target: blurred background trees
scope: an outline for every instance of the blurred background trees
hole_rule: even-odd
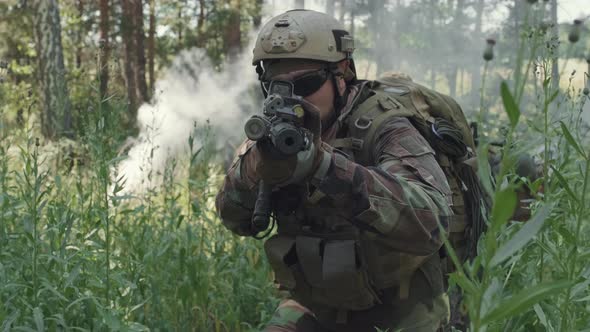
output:
[[[44,1],[8,0],[0,3],[0,58],[8,64],[10,74],[4,75],[5,84],[0,85],[3,112],[7,115],[12,128],[31,122],[41,124],[46,137],[66,135],[72,137],[81,131],[80,120],[83,114],[97,99],[117,101],[125,105],[126,113],[120,115],[122,130],[134,131],[138,107],[152,97],[156,80],[162,71],[181,50],[197,47],[204,49],[216,70],[222,70],[225,63],[234,61],[240,53],[249,56],[246,45],[263,20],[280,8],[308,8],[324,10],[343,22],[356,38],[357,48],[355,56],[360,77],[373,78],[386,71],[404,71],[416,80],[457,98],[468,113],[479,108],[480,85],[484,62],[480,57],[487,36],[500,39],[495,62],[501,66],[516,62],[528,50],[514,50],[520,38],[529,38],[523,25],[534,21],[545,25],[555,37],[555,57],[581,59],[589,52],[587,42],[567,47],[558,47],[557,35],[569,32],[571,23],[556,24],[557,1],[539,1],[532,11],[527,8],[536,1],[480,0],[307,0],[280,1],[272,0],[79,0]],[[588,23],[582,23],[582,30],[588,31]],[[557,75],[559,70],[555,64],[552,74]]]
[[[359,77],[372,79],[387,71],[404,71],[416,81],[457,98],[470,120],[480,119],[480,157],[484,158],[490,133],[505,141],[500,166],[494,213],[512,209],[509,187],[522,186],[535,196],[532,210],[548,201],[557,205],[542,231],[543,216],[523,224],[509,222],[494,228],[476,262],[494,261],[493,249],[510,247],[513,254],[535,235],[526,225],[538,227],[535,242],[489,271],[472,264],[473,283],[464,289],[473,301],[468,308],[481,308],[491,314],[488,331],[573,331],[588,329],[590,271],[588,267],[588,185],[590,181],[587,128],[579,118],[590,113],[588,77],[590,70],[590,39],[587,0],[1,0],[0,5],[0,330],[32,330],[150,331],[259,331],[273,312],[281,296],[275,291],[261,242],[232,236],[216,219],[213,201],[224,172],[219,159],[232,160],[234,144],[242,135],[240,117],[259,110],[261,96],[250,61],[253,34],[270,16],[295,7],[325,11],[341,21],[356,38],[355,60]],[[543,177],[532,182],[509,170],[523,151],[542,161]],[[568,279],[574,287],[556,294],[532,306],[543,289],[530,291],[530,285]],[[479,161],[482,177],[492,187],[484,162]],[[508,112],[518,120],[518,126],[509,126]],[[486,55],[488,62],[481,57],[489,38]]]
[[[6,62],[9,72],[3,76],[4,84],[0,85],[1,95],[0,106],[6,114],[11,127],[19,127],[30,121],[41,125],[45,137],[72,136],[81,130],[80,118],[97,99],[118,99],[126,105],[127,113],[122,116],[124,127],[133,131],[137,108],[151,98],[158,73],[170,64],[175,55],[182,50],[197,47],[205,49],[216,69],[221,70],[224,61],[233,61],[242,51],[252,28],[261,25],[263,1],[259,0],[196,1],[146,0],[65,0],[41,1],[10,0],[0,2],[0,59]]]

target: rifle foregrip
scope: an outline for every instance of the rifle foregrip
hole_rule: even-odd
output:
[[[268,130],[269,122],[262,117],[254,115],[245,123],[244,130],[248,138],[253,141],[257,141],[261,139],[266,135]]]
[[[259,184],[259,187],[257,199],[255,203],[254,211],[252,217],[252,226],[255,233],[263,231],[267,229],[270,223],[271,205],[272,186],[267,184],[261,180]]]

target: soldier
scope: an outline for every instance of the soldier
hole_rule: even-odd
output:
[[[306,113],[306,127],[315,134],[309,151],[290,158],[278,158],[267,144],[245,141],[228,172],[216,200],[216,207],[223,223],[228,229],[242,236],[254,236],[251,221],[260,180],[273,185],[273,211],[277,224],[277,234],[265,241],[265,251],[279,287],[289,292],[289,298],[280,304],[264,331],[373,331],[377,330],[436,331],[448,321],[449,311],[439,252],[443,244],[440,226],[446,232],[452,214],[449,184],[435,157],[433,149],[406,116],[391,116],[375,125],[371,119],[365,123],[357,119],[356,126],[374,133],[373,145],[351,136],[348,121],[359,109],[371,110],[402,109],[394,100],[378,99],[371,82],[357,80],[352,55],[354,49],[353,40],[338,21],[326,14],[307,10],[292,10],[273,18],[261,30],[254,49],[253,64],[257,66],[262,88],[266,90],[271,81],[292,81],[295,94],[300,97]],[[362,160],[356,158],[361,152],[368,157]]]

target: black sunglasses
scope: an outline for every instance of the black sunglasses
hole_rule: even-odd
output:
[[[325,67],[316,71],[306,73],[292,80],[291,82],[293,85],[293,94],[301,97],[305,97],[310,95],[314,93],[320,89],[329,77],[329,72]],[[270,87],[271,81],[263,81],[262,84],[265,93],[268,93]]]

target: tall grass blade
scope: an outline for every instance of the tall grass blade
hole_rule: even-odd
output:
[[[515,316],[528,310],[530,310],[533,305],[550,296],[556,293],[571,286],[573,282],[567,281],[550,282],[543,283],[522,291],[512,296],[508,299],[498,304],[494,310],[493,310],[482,319],[482,324],[487,324],[496,321],[502,320],[512,316]]]
[[[554,329],[540,305],[538,303],[533,306],[533,308],[542,325],[549,331],[554,331]]]
[[[509,188],[496,192],[494,200],[494,205],[492,209],[492,220],[494,229],[498,230],[501,226],[505,224],[513,214],[517,204],[517,196],[514,190]]]
[[[11,330],[12,325],[20,315],[20,310],[16,309],[18,310],[13,311],[8,317],[2,324],[0,327],[2,331],[3,332],[10,332]]]
[[[510,122],[512,128],[515,128],[518,123],[520,115],[520,111],[518,106],[513,96],[510,91],[507,83],[504,80],[501,84],[501,94],[502,100]]]
[[[33,311],[33,316],[37,330],[37,331],[41,332],[45,331],[43,316],[42,310],[38,307],[35,307]]]
[[[579,201],[577,197],[571,189],[567,181],[559,171],[552,165],[550,166],[557,178],[561,185],[568,194],[573,201],[578,205],[579,205]]]
[[[542,227],[545,221],[549,215],[553,207],[553,204],[548,204],[544,206],[539,210],[532,219],[525,223],[523,227],[509,240],[501,246],[492,258],[490,262],[491,267],[495,266],[502,262],[524,247],[539,231]]]
[[[587,160],[588,159],[582,148],[579,145],[565,124],[561,121],[560,122],[561,128],[564,135],[564,136],[568,142],[583,158]]]

